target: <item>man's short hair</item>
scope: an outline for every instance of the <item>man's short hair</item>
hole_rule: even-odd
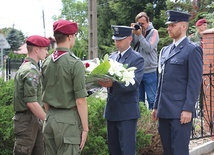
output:
[[[139,21],[137,20],[143,17],[145,17],[148,24],[149,20],[149,17],[148,17],[146,12],[141,12],[138,14],[137,15],[135,18],[135,22]]]

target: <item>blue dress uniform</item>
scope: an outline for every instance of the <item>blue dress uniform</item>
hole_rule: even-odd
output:
[[[108,88],[108,92],[107,103],[105,109],[105,118],[107,121],[107,126],[108,144],[109,150],[111,155],[136,155],[136,132],[137,120],[140,116],[138,89],[143,75],[144,64],[144,60],[140,53],[136,52],[130,46],[127,50],[122,52],[123,54],[119,61],[120,63],[124,64],[128,64],[128,67],[136,67],[135,74],[135,84],[127,86],[123,83],[118,82],[114,81],[112,87]],[[131,27],[116,26],[112,26],[113,30],[114,30],[114,34],[112,38],[115,40],[121,40],[131,35],[132,31]],[[110,55],[110,59],[116,60],[119,55],[118,52],[115,52]]]
[[[159,120],[159,126],[158,128],[161,138],[165,155],[189,155],[189,148],[188,148],[190,137],[192,125],[192,121],[188,122],[190,123],[182,124],[180,123],[180,119],[182,111],[186,111],[191,112],[193,117],[195,116],[195,105],[197,101],[199,93],[202,80],[203,53],[201,47],[189,41],[185,35],[177,41],[176,46],[173,50],[171,50],[172,44],[163,48],[160,53],[159,66],[159,75],[158,88],[155,102],[154,109],[157,109],[157,116]],[[183,21],[187,22],[189,18],[189,14],[173,11],[168,11],[168,17],[169,15],[168,22],[170,23]]]

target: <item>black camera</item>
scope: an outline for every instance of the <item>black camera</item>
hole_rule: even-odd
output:
[[[142,24],[137,22],[136,24],[135,22],[134,29],[136,30],[140,29],[142,26]]]

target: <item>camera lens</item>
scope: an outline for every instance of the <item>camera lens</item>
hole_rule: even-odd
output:
[[[137,22],[134,26],[135,30],[136,30],[140,29],[141,25],[138,23]]]

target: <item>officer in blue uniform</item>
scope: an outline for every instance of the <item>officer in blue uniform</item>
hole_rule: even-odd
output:
[[[105,109],[105,118],[107,121],[107,126],[108,144],[109,150],[111,155],[136,155],[136,134],[137,120],[140,116],[139,101],[138,93],[139,85],[143,76],[144,64],[144,60],[140,53],[133,50],[130,45],[132,40],[132,32],[133,28],[125,26],[112,26],[115,35],[111,38],[115,40],[115,44],[118,50],[110,55],[109,58],[117,61],[123,64],[127,64],[129,68],[130,67],[136,67],[135,74],[135,84],[133,85],[125,86],[125,83],[121,83],[116,81],[99,81],[100,85],[108,88],[108,92],[107,103]]]
[[[186,36],[186,32],[188,28],[188,23],[190,15],[186,13],[170,10],[167,12],[168,18],[166,23],[168,26],[167,30],[169,35],[173,40],[173,43],[168,46],[162,48],[160,55],[159,62],[159,77],[158,88],[155,101],[154,108],[152,114],[152,118],[159,121],[159,126],[158,128],[163,146],[164,152],[165,155],[189,155],[189,144],[193,117],[195,117],[195,105],[197,101],[199,93],[202,80],[203,57],[202,48],[194,43],[190,42]]]

